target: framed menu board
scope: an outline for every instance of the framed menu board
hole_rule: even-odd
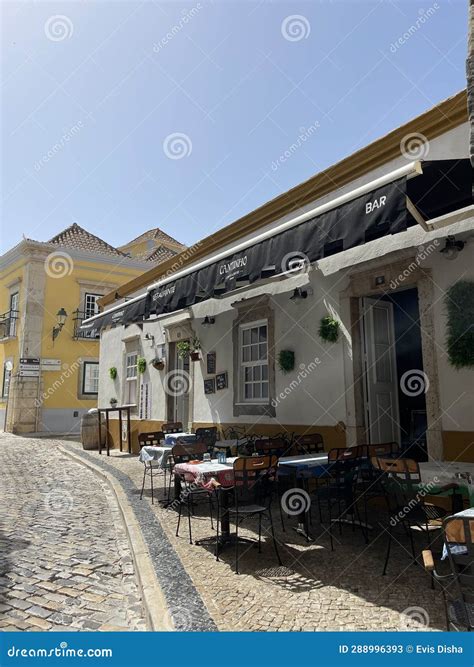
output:
[[[216,372],[216,351],[207,353],[207,374],[210,375],[214,375]]]
[[[224,389],[228,387],[228,381],[227,372],[223,372],[216,375],[216,390],[220,390]]]
[[[210,394],[215,393],[215,379],[213,378],[209,378],[204,380],[204,390],[205,394]]]

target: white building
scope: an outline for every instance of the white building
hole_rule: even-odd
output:
[[[89,324],[101,328],[99,406],[108,408],[110,399],[132,406],[132,434],[135,445],[138,432],[157,431],[165,421],[181,421],[186,429],[217,424],[222,429],[239,424],[256,433],[320,432],[327,448],[355,443],[396,441],[416,455],[426,446],[431,457],[474,461],[473,364],[472,334],[463,323],[474,309],[474,217],[466,97],[464,91],[253,212],[121,289],[128,303],[114,302],[111,294],[103,300],[105,312]],[[339,324],[337,342],[323,341],[318,331],[325,316]],[[180,342],[200,339],[200,361],[179,357]],[[294,352],[294,365],[287,373],[280,370],[281,352]],[[454,367],[447,348],[448,323],[456,338],[451,354],[462,367]],[[118,445],[118,423],[111,414],[111,436]],[[159,358],[165,362],[161,371],[151,363]],[[116,379],[111,378],[110,368],[116,368]]]

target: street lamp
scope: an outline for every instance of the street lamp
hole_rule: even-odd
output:
[[[60,309],[57,313],[57,325],[53,327],[52,332],[52,340],[54,341],[57,337],[61,331],[64,325],[67,318],[67,313],[64,308],[60,308]]]

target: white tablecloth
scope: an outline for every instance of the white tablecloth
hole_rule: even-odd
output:
[[[183,432],[179,432],[175,433],[170,433],[165,435],[165,445],[173,445],[177,443],[178,439],[184,442],[195,442],[197,438],[195,434]]]
[[[165,445],[163,446],[145,446],[140,450],[139,459],[142,463],[148,463],[152,461],[157,462],[158,466],[162,468],[167,466],[169,456],[171,455],[172,449],[172,445]]]

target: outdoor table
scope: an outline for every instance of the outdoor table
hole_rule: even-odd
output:
[[[170,457],[172,450],[172,445],[155,446],[153,445],[146,445],[140,450],[139,459],[142,463],[148,463],[152,461],[156,461],[158,463],[159,467],[163,468],[167,466],[169,457]]]
[[[430,485],[430,491],[437,495],[447,495],[441,491],[441,487],[447,484],[454,483],[458,485],[459,489],[459,494],[453,494],[464,497],[467,500],[470,507],[474,506],[474,463],[454,462],[430,462],[419,463],[422,482],[424,486]],[[458,510],[462,505],[462,498],[457,502],[453,496],[453,509]]]
[[[226,464],[219,463],[216,458],[210,461],[197,464],[184,463],[176,464],[174,468],[175,478],[175,500],[179,499],[181,492],[181,482],[179,474],[184,475],[186,480],[191,483],[195,483],[205,488],[211,489],[211,478],[215,478],[221,485],[224,489],[232,487],[234,481],[233,470],[233,463],[237,457],[233,458],[228,458]],[[230,541],[230,528],[227,492],[222,493],[222,510],[220,518],[221,526],[220,535],[220,540],[222,544],[226,543]]]
[[[196,434],[184,432],[179,432],[175,433],[169,433],[165,435],[165,444],[170,446],[177,444],[178,442],[183,443],[194,443],[198,438]]]
[[[311,472],[311,476],[317,478],[323,476],[330,467],[327,454],[308,454],[302,455],[280,457],[278,466],[279,471],[284,471],[293,475],[296,486],[304,490],[303,477],[304,472]],[[303,535],[308,542],[315,540],[309,533],[308,518],[309,508],[297,515],[297,525],[294,529],[297,533]]]

